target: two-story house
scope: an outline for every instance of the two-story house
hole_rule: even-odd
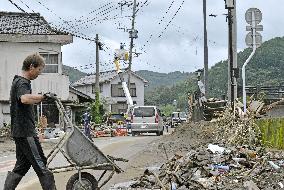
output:
[[[113,71],[101,72],[99,77],[100,93],[100,99],[104,101],[105,109],[110,112],[117,113],[126,112],[128,107],[126,99],[121,83],[120,79],[118,75],[114,69]],[[147,81],[133,72],[131,72],[130,79],[131,79],[130,87],[129,91],[135,105],[144,105],[144,90],[145,84],[149,82]],[[72,84],[73,87],[95,99],[95,89],[96,75],[90,75],[84,77]],[[124,81],[128,81],[128,73],[124,71],[123,75]]]
[[[10,123],[10,111],[9,98],[10,88],[14,75],[21,74],[21,71],[23,60],[29,55],[36,52],[40,53],[45,59],[46,65],[42,74],[34,81],[32,81],[32,85],[33,93],[48,92],[56,93],[63,101],[68,100],[69,94],[69,77],[62,74],[62,57],[61,46],[72,43],[73,39],[72,35],[58,31],[50,26],[43,17],[36,13],[30,13],[0,12],[0,92],[0,128],[5,123]]]

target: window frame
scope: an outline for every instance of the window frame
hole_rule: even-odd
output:
[[[120,82],[116,84],[111,84],[111,97],[125,97],[125,94],[123,88],[121,84],[121,82]],[[134,83],[130,83],[130,87],[129,92],[131,97],[137,97],[137,95],[136,84]],[[117,90],[117,92],[114,91]]]
[[[60,65],[59,56],[60,58],[59,53],[55,53],[43,52],[39,52],[40,55],[44,58],[45,62],[45,67],[42,72],[42,74],[55,74],[59,73],[59,63]],[[56,68],[56,70],[54,73],[53,69],[50,70],[53,72],[45,72],[46,68],[50,67],[48,66],[52,66],[50,68]],[[55,65],[54,63],[50,63],[51,61],[50,56],[56,56],[54,60],[56,60],[56,61]],[[58,67],[53,67],[56,66]]]

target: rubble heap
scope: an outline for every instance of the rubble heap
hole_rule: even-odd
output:
[[[163,148],[166,154],[174,156],[161,166],[158,171],[145,170],[144,174],[131,185],[132,188],[155,189],[155,188],[164,190],[171,189],[246,189],[254,190],[263,189],[284,189],[284,151],[268,151],[262,147],[261,137],[261,133],[257,125],[255,124],[254,119],[236,119],[229,111],[225,111],[223,117],[213,122],[202,122],[186,124],[177,128],[171,136],[165,137],[161,143],[159,149]]]
[[[217,145],[210,144],[206,147],[202,146],[190,151],[184,156],[177,154],[175,155],[160,167],[159,171],[155,171],[145,170],[144,174],[131,185],[132,188],[155,189],[229,189],[250,189],[254,190],[261,189],[279,189],[284,188],[284,154],[267,152],[262,148],[253,149],[252,147],[244,146],[240,146],[228,148],[224,148]]]
[[[223,116],[214,122],[213,121],[211,126],[207,129],[213,133],[211,134],[215,137],[215,141],[221,143],[219,142],[224,143],[230,145],[241,145],[258,146],[262,146],[261,137],[261,132],[259,127],[255,122],[255,118],[254,120],[253,116],[245,119],[236,118],[229,110],[226,110]]]

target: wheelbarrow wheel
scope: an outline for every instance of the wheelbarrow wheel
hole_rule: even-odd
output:
[[[82,185],[79,180],[79,174],[77,173],[70,177],[70,178],[67,183],[66,188],[66,190],[82,190],[80,189],[89,190],[97,190],[98,188],[98,183],[94,176],[89,173],[85,172],[82,172],[81,175],[81,179],[84,186],[84,188],[83,189]]]

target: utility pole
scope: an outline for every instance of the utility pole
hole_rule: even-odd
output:
[[[205,93],[205,97],[208,98],[207,95],[208,97],[208,50],[207,33],[207,23],[206,18],[207,14],[206,7],[206,0],[203,0],[203,12],[204,28],[204,79]]]
[[[232,108],[233,113],[234,111],[234,106],[235,96],[234,98],[235,92],[234,93],[235,88],[235,83],[233,82],[237,81],[235,79],[236,74],[233,63],[234,62],[233,45],[233,22],[235,22],[233,19],[233,10],[235,7],[235,1],[233,0],[225,0],[225,8],[228,9],[228,41],[229,41],[228,45],[229,49],[228,54],[229,54],[228,65],[229,69],[228,78],[228,99]]]
[[[96,40],[95,38],[96,46],[96,79],[95,88],[95,92],[96,96],[95,97],[96,101],[99,100],[99,95],[100,91],[99,84],[99,54],[100,44],[98,36],[98,34],[96,34]]]
[[[228,54],[228,58],[229,62],[228,67],[228,93],[227,91],[228,96],[228,100],[230,103],[237,98],[237,79],[239,76],[239,71],[237,61],[237,28],[236,9],[236,0],[234,0],[234,7],[235,8],[231,9],[231,14],[230,19],[228,14],[228,22],[231,22],[231,39],[230,38],[230,33],[229,35]],[[230,46],[232,46],[232,50],[230,50]],[[232,67],[231,64],[230,59],[232,62]],[[232,55],[232,60],[231,57],[231,53]],[[231,40],[231,44],[230,41],[230,39]]]
[[[99,50],[102,50],[102,44],[99,40],[98,34],[96,34],[96,40],[95,38],[96,48],[96,75],[95,92],[95,106],[94,111],[92,108],[92,115],[94,114],[95,123],[100,124],[102,120],[100,113],[100,100],[99,95],[100,95],[99,78]]]
[[[130,32],[129,30],[130,40],[131,38],[130,42],[129,59],[128,76],[128,89],[130,89],[130,84],[131,70],[132,62],[133,46],[134,38],[137,38],[137,31],[135,29],[135,25],[136,9],[136,0],[134,0],[133,3],[133,7],[132,22],[132,26]]]
[[[230,9],[228,9],[228,20],[229,36],[229,70],[230,74],[228,78],[230,79],[230,84],[229,82],[230,88],[230,96],[231,106],[234,111],[234,85],[233,68],[233,46],[232,41],[233,43],[232,26],[232,21],[233,23],[232,16],[232,10]]]
[[[237,22],[236,9],[236,4],[237,0],[234,0],[234,8],[232,12],[232,17],[233,21],[232,26],[232,36],[233,60],[233,64],[234,74],[233,78],[234,90],[234,101],[237,97],[238,91],[237,78],[239,78],[238,60],[237,57]]]

